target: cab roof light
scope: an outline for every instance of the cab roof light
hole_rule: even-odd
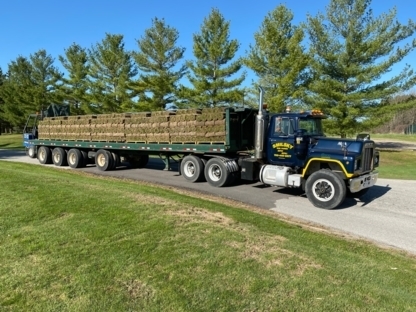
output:
[[[317,109],[313,109],[311,112],[311,115],[323,115],[323,112],[322,111]]]

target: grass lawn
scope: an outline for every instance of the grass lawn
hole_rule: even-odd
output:
[[[3,134],[1,135],[0,136],[0,149],[24,149],[23,144],[23,135],[21,134]]]
[[[380,166],[378,169],[380,178],[400,179],[415,180],[416,178],[416,151],[380,151]]]
[[[381,249],[366,242],[349,240],[319,232],[313,232],[299,225],[282,222],[273,213],[234,207],[199,197],[193,198],[166,188],[159,188],[136,182],[94,176],[74,170],[64,170],[0,161],[0,290],[0,311],[292,311],[412,311],[416,305],[416,259],[396,251]]]
[[[370,134],[371,139],[373,139],[377,141],[377,139],[389,140],[404,141],[411,143],[416,143],[416,134],[411,135],[399,134]]]

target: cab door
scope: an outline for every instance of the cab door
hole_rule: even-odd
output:
[[[270,124],[272,127],[269,131],[269,136],[268,141],[267,152],[268,162],[275,165],[294,166],[296,165],[296,160],[297,160],[294,149],[295,118],[291,117],[275,116]]]

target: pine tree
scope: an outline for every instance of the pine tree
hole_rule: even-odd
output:
[[[7,76],[3,83],[1,96],[4,102],[2,110],[2,118],[13,125],[23,125],[27,114],[36,112],[36,108],[34,106],[33,108],[32,95],[33,84],[31,79],[32,71],[32,67],[27,58],[20,56],[17,59],[8,64],[8,69]]]
[[[42,49],[35,53],[30,55],[30,61],[32,68],[31,78],[34,86],[33,91],[33,104],[37,111],[43,110],[44,109],[51,104],[58,104],[59,100],[56,93],[57,85],[63,76],[63,75],[54,64],[54,58]]]
[[[133,100],[135,95],[129,86],[132,80],[137,74],[137,70],[132,60],[130,53],[124,49],[123,35],[117,35],[107,34],[100,44],[98,43],[88,51],[88,59],[90,66],[89,70],[91,99],[92,103],[90,107],[97,113],[104,113],[119,112],[134,111],[136,106]]]
[[[243,93],[241,89],[237,88],[245,80],[245,74],[235,77],[240,70],[242,66],[241,60],[232,61],[239,47],[238,41],[234,39],[230,41],[229,36],[230,22],[226,21],[218,9],[213,9],[208,17],[204,19],[200,33],[194,35],[193,54],[197,60],[187,62],[187,65],[191,71],[188,78],[193,88],[182,86],[180,92],[182,100],[192,106],[206,107],[210,107],[239,102],[243,99]]]
[[[68,73],[68,78],[63,77],[62,79],[63,85],[60,86],[59,91],[62,101],[69,104],[71,108],[71,115],[78,115],[87,113],[91,113],[94,111],[90,106],[88,88],[89,83],[88,78],[89,67],[88,62],[88,55],[86,50],[77,44],[73,43],[68,49],[65,49],[65,56],[59,56],[59,60]]]
[[[185,48],[175,46],[180,35],[176,29],[166,25],[165,21],[155,18],[152,22],[152,27],[146,30],[144,36],[139,40],[137,40],[139,51],[133,53],[133,57],[138,67],[144,74],[140,75],[139,85],[138,91],[143,94],[143,104],[147,109],[156,110],[165,109],[167,105],[174,103],[176,99],[175,94],[178,82],[186,72],[186,66],[182,65],[177,68],[179,62],[183,57]]]
[[[416,29],[414,21],[409,21],[407,25],[400,24],[396,18],[396,9],[392,10],[375,18],[370,7],[371,0],[331,0],[325,15],[319,14],[315,17],[308,17],[307,28],[310,40],[311,54],[315,56],[313,62],[314,80],[310,87],[311,96],[310,101],[317,108],[323,109],[330,117],[327,124],[333,133],[344,137],[348,134],[353,134],[360,130],[360,119],[370,118],[374,108],[380,107],[381,101],[387,97],[400,91],[407,90],[415,84],[416,76],[408,65],[399,73],[389,78],[383,75],[389,73],[396,64],[404,59],[416,46],[416,40],[401,46],[398,44],[413,35]]]
[[[63,76],[54,65],[54,59],[44,50],[40,50],[30,55],[29,59],[20,56],[9,64],[8,69],[7,78],[3,85],[2,95],[4,102],[4,118],[13,125],[18,126],[22,126],[25,122],[28,114],[38,112],[45,109],[51,104],[58,104],[59,102],[56,91],[58,82]]]
[[[307,66],[309,65],[309,57],[300,43],[304,40],[304,33],[302,28],[297,26],[292,25],[293,16],[292,12],[283,5],[280,5],[266,16],[258,32],[254,35],[255,41],[255,45],[250,47],[248,55],[245,59],[245,64],[255,72],[259,78],[258,82],[265,90],[265,99],[271,111],[282,112],[287,105],[297,105],[302,102],[306,89],[305,87],[308,82]]]
[[[2,97],[3,87],[4,82],[6,78],[6,76],[4,75],[2,70],[0,66],[0,135],[2,134],[4,126],[5,121],[4,116],[4,107],[3,109],[4,102]]]

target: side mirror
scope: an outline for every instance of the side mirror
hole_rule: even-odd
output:
[[[370,134],[364,133],[360,133],[362,134],[358,134],[356,137],[356,140],[361,141],[371,140],[370,139]]]

